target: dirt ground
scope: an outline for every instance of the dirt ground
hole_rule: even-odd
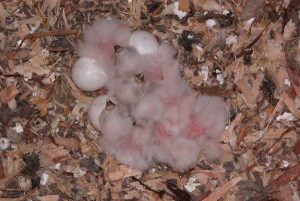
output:
[[[269,201],[273,200],[300,201],[300,156],[299,123],[300,113],[300,0],[292,0],[119,0],[0,0],[0,7],[0,201],[40,200],[45,201],[72,200],[178,200],[182,201],[197,200],[213,201],[222,200]],[[228,105],[230,121],[220,137],[220,145],[224,151],[222,157],[214,162],[206,160],[205,155],[201,155],[195,167],[186,172],[173,171],[167,164],[154,164],[148,171],[140,172],[119,163],[111,156],[105,153],[97,143],[98,133],[89,123],[86,112],[91,100],[105,91],[83,92],[76,88],[70,77],[70,70],[77,58],[77,44],[82,38],[82,31],[96,20],[108,17],[112,17],[125,21],[132,30],[142,29],[151,32],[161,41],[170,41],[176,49],[182,68],[183,78],[200,93],[223,97]]]

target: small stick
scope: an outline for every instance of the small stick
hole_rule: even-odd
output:
[[[50,31],[46,32],[38,32],[26,35],[22,40],[18,47],[18,49],[22,46],[25,40],[30,39],[34,39],[43,37],[52,36],[60,36],[73,35],[77,34],[77,31]]]

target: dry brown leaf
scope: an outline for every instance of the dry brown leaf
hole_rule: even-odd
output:
[[[26,62],[18,65],[12,70],[16,73],[18,73],[22,75],[26,78],[30,79],[32,78],[32,74],[34,73],[40,76],[44,75],[48,75],[50,72],[50,71],[47,66],[48,60],[47,62],[48,55],[49,57],[49,52],[41,47],[39,40],[36,40],[34,44],[33,45],[32,44],[33,48],[30,55],[32,57]]]
[[[298,140],[293,149],[293,151],[294,151],[296,155],[300,154],[300,140]]]
[[[287,42],[297,36],[297,20],[290,16],[293,10],[287,1],[270,1],[263,6],[265,13],[260,12],[261,5],[254,4],[260,0],[228,1],[206,0],[149,1],[141,0],[115,1],[110,0],[96,1],[77,1],[45,0],[36,2],[31,0],[12,0],[0,2],[0,64],[1,78],[4,78],[1,90],[5,91],[6,83],[14,83],[21,95],[15,112],[8,109],[12,115],[10,123],[5,126],[5,136],[13,142],[12,149],[2,152],[1,158],[3,165],[4,180],[0,180],[1,193],[0,200],[15,201],[34,199],[49,201],[62,199],[61,195],[73,197],[73,189],[79,190],[75,197],[81,200],[106,200],[110,197],[119,200],[133,199],[144,200],[174,200],[173,195],[166,188],[166,181],[176,181],[178,187],[182,189],[191,175],[196,175],[198,182],[202,183],[207,193],[199,192],[198,188],[190,194],[192,198],[206,198],[214,201],[223,196],[225,200],[239,200],[237,196],[241,194],[237,187],[226,187],[226,178],[233,178],[233,175],[244,175],[245,172],[254,171],[261,173],[264,186],[268,185],[273,178],[291,170],[287,169],[278,169],[284,162],[293,167],[297,162],[296,155],[300,153],[299,133],[293,127],[297,121],[275,121],[277,116],[286,112],[287,108],[295,114],[300,115],[300,103],[295,96],[300,94],[299,76],[293,67],[293,63],[288,62],[289,48],[285,49]],[[86,120],[86,113],[88,106],[98,92],[92,92],[91,98],[73,85],[68,73],[73,62],[74,54],[78,54],[68,47],[74,46],[82,37],[77,34],[98,18],[108,18],[114,16],[128,24],[132,30],[146,29],[152,32],[159,41],[172,41],[184,68],[184,76],[187,81],[195,84],[204,83],[197,89],[205,93],[224,91],[233,91],[225,96],[231,112],[235,113],[235,119],[228,125],[221,138],[225,153],[217,164],[207,161],[200,164],[184,175],[161,166],[144,173],[140,181],[145,185],[126,177],[139,177],[139,172],[130,172],[126,166],[121,166],[111,155],[100,154],[102,149],[97,140],[99,134],[88,123],[85,132],[85,121],[77,124],[78,120]],[[4,195],[12,189],[6,189],[18,176],[15,172],[23,165],[22,156],[33,152],[38,153],[42,165],[50,165],[39,170],[49,173],[49,184],[57,186],[55,191],[47,185],[38,189],[35,197],[26,198],[28,191],[14,197]],[[71,93],[78,101],[70,105],[55,96],[51,96],[48,86],[53,83],[50,78],[54,75],[53,70],[68,78]],[[51,124],[52,131],[64,131],[63,136],[70,132],[78,137],[64,138],[53,135],[53,144],[49,145],[49,139],[42,136],[36,136],[31,144],[25,141],[29,134],[20,135],[17,129],[32,130],[31,134],[44,132],[46,123]],[[295,192],[292,186],[295,182],[297,189],[297,174],[286,174],[277,184],[283,185],[275,189],[283,200],[291,200]],[[261,77],[266,72],[276,84],[276,90],[271,96],[278,100],[277,105],[266,105],[266,98],[260,89]],[[27,122],[19,114],[24,102],[31,108],[37,106],[43,116],[41,124],[33,122],[29,129],[23,129]],[[216,68],[221,70],[226,83],[220,87],[215,87],[216,79],[203,80],[203,76],[195,75],[195,69],[199,69],[204,64],[208,66],[213,78]],[[183,30],[199,33],[200,40],[192,44],[192,53],[183,52],[178,39]],[[104,170],[104,176],[81,168],[79,162],[85,156],[94,158],[95,164]],[[258,37],[252,46],[251,65],[244,65],[245,57],[235,57]],[[187,22],[163,14],[177,14],[181,12],[189,14]],[[300,46],[295,38],[294,50],[290,59],[299,58]],[[218,24],[209,30],[206,25],[205,18],[213,17]],[[280,19],[271,24],[264,30],[273,13]],[[255,22],[240,22],[241,15],[243,19],[256,16]],[[244,79],[244,90],[237,89],[235,84]],[[237,37],[233,44],[225,44],[228,37]],[[13,97],[7,104],[14,109],[16,101]],[[9,115],[1,107],[0,119]],[[18,49],[16,42],[26,36],[22,45]],[[189,2],[193,3],[195,12],[189,12]],[[157,191],[163,190],[167,191],[161,199]],[[226,10],[233,13],[231,17],[225,18]],[[235,154],[242,154],[239,161],[234,160]],[[77,29],[72,32],[62,31],[71,27]],[[259,151],[269,148],[267,156]],[[71,154],[70,150],[78,152],[82,154]],[[80,16],[80,23],[73,19]],[[76,120],[70,129],[70,121]],[[260,107],[248,107],[253,104]],[[268,165],[270,160],[275,163]],[[94,15],[84,15],[90,12]],[[277,198],[274,193],[271,198]],[[57,194],[57,190],[63,194]],[[247,131],[250,126],[251,132]]]
[[[95,144],[91,142],[86,142],[88,143],[80,143],[80,151],[84,154],[91,156],[94,155],[98,155],[100,152],[99,148],[95,145],[96,143]]]
[[[300,163],[298,163],[298,164],[290,168],[277,178],[270,183],[269,187],[272,189],[278,189],[279,186],[282,186],[292,181],[298,177],[300,176]]]
[[[94,197],[96,197],[98,190],[98,185],[94,183],[95,184],[91,183],[90,183],[85,180],[81,177],[77,180],[76,184],[81,188],[86,190],[88,195]]]
[[[235,117],[235,118],[230,124],[229,128],[223,132],[222,137],[222,138],[226,143],[229,142],[231,146],[235,146],[236,144],[236,140],[237,142],[236,136],[234,132],[234,130],[236,127],[240,125],[244,117],[242,113],[238,113]]]
[[[48,75],[50,72],[48,68],[42,67],[45,63],[44,58],[38,56],[31,58],[29,61],[23,64],[19,65],[18,64],[14,70],[15,73],[18,73],[29,79],[33,78],[32,77],[32,74],[35,73],[40,76],[44,75]]]
[[[13,111],[15,111],[17,108],[17,104],[16,99],[12,99],[12,100],[8,102],[8,107]]]
[[[130,5],[130,11],[133,16],[137,19],[140,19],[142,8],[145,2],[143,1],[145,0],[133,0],[129,3]]]
[[[265,36],[261,38],[261,40],[259,48],[261,48],[263,52],[264,58],[267,66],[274,66],[276,69],[278,66],[285,65],[285,55],[284,50],[282,47],[282,38],[280,35],[275,38],[277,39],[271,40],[267,40],[269,39],[265,37],[270,37],[266,34]]]
[[[215,179],[221,182],[223,181],[223,179],[220,173],[212,171],[200,170],[195,170],[194,172],[194,176],[196,177],[199,182],[200,180],[202,184],[204,184],[207,182],[204,180],[209,180],[207,179],[211,178]]]
[[[0,92],[0,101],[3,103],[7,103],[15,98],[18,93],[18,92],[17,88],[13,85],[10,85]]]
[[[59,199],[59,195],[47,195],[43,196],[40,196],[36,198],[39,199],[41,201],[58,201]]]
[[[75,150],[79,149],[79,141],[77,139],[73,138],[68,138],[58,137],[54,137],[54,142],[59,145],[64,146],[67,148],[72,149],[77,149]]]
[[[284,201],[296,201],[300,199],[293,199],[293,191],[290,186],[291,185],[285,185],[280,187],[279,187],[276,193],[275,192],[273,198],[277,198],[277,200]]]
[[[285,134],[284,133],[287,131],[287,128],[273,128],[272,130],[271,128],[268,132],[264,137],[264,139],[268,140],[273,139],[278,139],[283,136],[282,135],[283,133],[284,135],[283,138],[289,138],[296,141],[297,139],[297,133],[293,130],[290,131]]]
[[[44,145],[40,156],[41,166],[44,167],[45,167],[52,164],[62,162],[71,159],[71,157],[68,150],[65,149],[61,146],[57,146],[53,144],[46,144],[48,145]]]
[[[21,201],[21,199],[19,198],[0,198],[0,201]]]
[[[251,18],[256,17],[256,16],[260,10],[263,6],[265,2],[266,1],[260,0],[247,0],[249,1],[244,1],[246,2],[244,8],[243,7],[241,16],[242,20],[247,20]]]
[[[256,96],[253,94],[252,89],[252,88],[248,82],[244,79],[237,81],[237,86],[241,91],[243,95],[243,99],[249,108],[254,109],[256,106]]]
[[[41,10],[45,13],[49,13],[59,4],[60,0],[45,0],[41,8]]]
[[[42,22],[42,20],[36,16],[32,16],[32,17],[24,19],[20,19],[18,22],[20,23],[18,24],[28,24],[26,25],[30,24],[34,25],[34,27],[38,28]]]
[[[192,44],[192,53],[195,58],[197,58],[197,61],[200,61],[201,57],[203,56],[204,52],[203,48],[196,44]]]
[[[28,35],[30,32],[28,26],[26,24],[22,24],[19,26],[18,35],[21,40],[25,38],[27,34]]]
[[[114,200],[122,200],[122,198],[120,194],[120,190],[119,192],[112,192],[111,195],[111,199]]]
[[[280,98],[275,107],[271,112],[270,109],[274,107],[268,107],[270,108],[268,112],[267,110],[267,113],[269,117],[266,123],[266,128],[268,128],[273,120],[275,116],[281,107],[282,103],[282,98]]]
[[[244,124],[244,126],[243,124],[239,130],[239,132],[237,138],[237,145],[241,145],[240,144],[249,133],[251,131],[251,127],[253,127],[252,122],[248,122]]]
[[[287,68],[279,68],[279,70],[276,66],[272,65],[267,70],[268,73],[272,79],[275,83],[277,88],[281,91],[284,91],[290,88],[289,87],[285,82],[288,81],[288,75],[286,69]]]
[[[197,76],[193,76],[190,80],[192,85],[196,85],[204,81],[205,76],[203,75],[199,75]]]
[[[7,162],[5,166],[5,170],[7,171],[6,174],[13,174],[11,173],[18,171],[16,170],[22,169],[22,162],[23,162],[20,158],[20,153],[19,153],[16,151],[11,151],[10,156],[7,156]]]
[[[297,75],[300,73],[292,72],[294,71],[289,68],[287,68],[288,77],[289,77],[293,84],[294,85],[292,85],[298,97],[300,98],[300,75]]]
[[[288,94],[284,92],[283,95],[283,100],[285,104],[290,111],[296,118],[300,119],[300,110],[298,110],[295,104],[295,103],[292,98],[290,98]]]
[[[10,15],[5,9],[3,6],[3,5],[0,1],[0,21],[3,21],[6,17]]]
[[[252,92],[255,99],[258,97],[260,90],[262,81],[264,76],[262,75],[264,74],[261,74],[257,75],[257,76],[253,83]]]
[[[179,10],[184,12],[189,13],[190,1],[191,0],[179,0],[179,4],[178,8]]]
[[[4,168],[3,165],[2,158],[0,158],[0,180],[5,178]]]
[[[15,177],[21,173],[22,169],[23,168],[20,168],[16,170],[11,174],[10,174],[6,177],[5,178],[0,180],[0,188],[4,188],[8,185],[10,181],[14,179]]]
[[[108,180],[111,181],[117,181],[124,178],[133,177],[140,177],[142,174],[143,173],[139,171],[128,167],[124,165],[121,165],[114,168],[110,168],[108,174]]]
[[[36,96],[31,99],[32,104],[36,105],[39,109],[40,113],[41,118],[42,117],[46,115],[48,111],[48,100],[46,99],[44,99],[38,96]]]
[[[223,185],[219,187],[209,195],[209,196],[202,200],[203,201],[214,201],[218,200],[223,197],[226,193],[243,179],[242,176],[238,176],[230,180]]]
[[[212,10],[218,11],[222,11],[222,7],[215,1],[211,0],[193,0],[193,3],[197,10],[198,9],[201,7],[205,10],[210,11],[214,11]]]

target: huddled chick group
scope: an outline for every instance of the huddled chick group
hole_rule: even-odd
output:
[[[174,58],[175,50],[167,43],[159,43],[151,33],[144,31],[136,31],[131,33],[129,29],[118,20],[100,20],[95,23],[84,32],[84,41],[79,45],[78,50],[80,57],[74,65],[71,72],[73,81],[77,87],[85,91],[91,91],[98,90],[104,87],[108,90],[107,94],[97,97],[90,106],[88,113],[91,124],[101,132],[99,143],[107,153],[114,155],[120,162],[141,170],[147,169],[150,164],[157,161],[167,163],[175,169],[183,171],[188,169],[195,165],[201,151],[206,154],[207,159],[214,159],[220,155],[220,149],[218,145],[219,137],[227,122],[227,113],[226,106],[222,98],[203,95],[199,95],[183,80],[180,74],[180,63]]]

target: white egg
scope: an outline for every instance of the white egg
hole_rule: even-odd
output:
[[[11,143],[9,139],[7,138],[3,137],[1,138],[0,139],[0,151],[4,151],[8,149],[11,145]]]
[[[97,130],[101,130],[100,117],[103,111],[106,107],[106,104],[108,100],[108,96],[104,95],[102,96],[98,96],[100,97],[95,98],[89,107],[88,112],[88,116],[91,123]]]
[[[96,62],[96,60],[89,58],[85,57],[81,57],[81,58],[77,60],[72,69],[71,75],[73,81],[76,86],[82,90],[87,91],[93,91],[98,90],[105,86],[108,81],[108,76],[104,69],[104,66]]]
[[[130,38],[129,41],[129,45],[137,49],[137,51],[141,54],[149,54],[154,53],[157,51],[158,47],[158,43],[156,39],[151,33],[144,31],[136,31],[132,33]]]

